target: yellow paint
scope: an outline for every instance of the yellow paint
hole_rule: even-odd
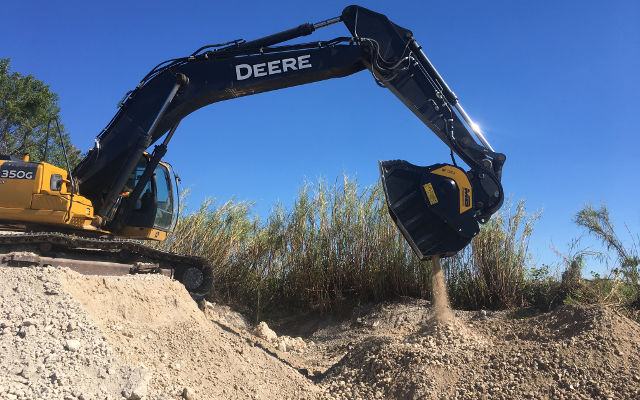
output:
[[[138,227],[126,226],[122,232],[123,236],[134,239],[152,240],[163,241],[167,238],[167,232],[159,230],[154,228],[142,227]]]
[[[100,231],[106,233],[110,232],[96,228],[96,224],[91,224],[95,219],[93,205],[89,199],[78,194],[70,195],[70,181],[66,170],[44,162],[40,162],[37,167],[34,179],[1,179],[0,184],[0,221],[5,222],[56,226],[81,230]],[[164,241],[168,233],[158,229],[146,227],[125,227],[121,236],[136,239]],[[51,190],[51,178],[53,174],[61,175],[63,180],[61,190]],[[0,161],[1,166],[5,161]]]
[[[438,204],[438,200],[432,185],[431,183],[428,183],[423,186],[427,195],[430,205]]]
[[[86,230],[97,230],[91,223],[94,218],[94,211],[91,201],[85,197],[77,194],[73,195],[73,199],[71,202],[70,185],[67,171],[63,169],[47,163],[42,162],[37,165],[34,179],[2,179],[0,186],[0,221],[8,221],[16,223],[26,223],[58,226]],[[64,180],[60,191],[50,189],[52,174],[60,174]],[[7,161],[0,161],[1,165]]]
[[[16,179],[0,178],[0,204],[2,207],[15,208],[30,208],[31,204],[31,195],[39,190],[41,177],[41,169],[39,166],[36,172],[35,179]],[[0,161],[0,166],[6,162],[7,161]]]
[[[453,179],[458,186],[460,205],[460,215],[472,208],[472,194],[471,185],[465,172],[461,169],[457,167],[449,165],[447,165],[432,171],[431,173]]]

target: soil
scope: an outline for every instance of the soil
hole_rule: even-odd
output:
[[[478,312],[452,311],[449,318],[438,318],[430,302],[416,299],[359,307],[344,319],[314,316],[295,316],[269,324],[250,325],[242,316],[225,306],[210,303],[196,304],[179,283],[158,275],[115,277],[82,276],[65,268],[5,268],[0,269],[0,399],[15,399],[413,399],[627,399],[640,398],[640,325],[607,307],[568,304],[551,312],[518,319],[510,312]]]
[[[448,297],[446,286],[446,282],[443,270],[441,268],[439,258],[432,258],[432,278],[433,300],[433,307],[437,321],[445,323],[450,321],[453,319],[453,315]]]

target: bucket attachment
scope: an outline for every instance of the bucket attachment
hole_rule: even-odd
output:
[[[379,161],[381,178],[390,215],[415,253],[422,261],[434,256],[451,256],[466,246],[479,231],[478,223],[475,219],[471,185],[465,172],[459,167],[447,164],[436,164],[425,167],[416,166],[402,160]]]

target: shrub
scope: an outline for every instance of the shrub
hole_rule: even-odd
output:
[[[581,302],[623,305],[640,308],[640,259],[638,255],[638,244],[633,240],[630,247],[625,246],[616,231],[611,219],[610,214],[605,204],[601,205],[599,210],[588,204],[577,213],[574,220],[578,225],[586,229],[587,233],[599,239],[609,251],[614,251],[615,265],[611,272],[602,277],[598,274],[594,274],[594,279],[587,281],[583,281],[579,286],[578,290],[568,294],[568,300],[576,300]],[[578,261],[583,262],[582,256]]]

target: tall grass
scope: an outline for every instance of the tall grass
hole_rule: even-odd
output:
[[[267,219],[252,217],[251,203],[231,201],[220,204],[210,200],[204,202],[198,210],[180,218],[174,233],[159,246],[171,251],[201,256],[209,260],[215,271],[213,299],[231,304],[260,320],[265,310],[335,311],[359,302],[375,302],[405,296],[431,298],[431,264],[417,259],[389,217],[380,185],[360,187],[355,180],[344,176],[330,185],[326,180],[303,184],[291,208],[275,205]],[[598,209],[588,206],[576,214],[575,222],[601,241],[614,255],[616,268],[604,276],[597,275],[588,281],[582,275],[586,261],[598,253],[578,249],[577,241],[568,256],[559,255],[565,265],[559,276],[550,274],[548,266],[534,266],[529,253],[529,244],[539,213],[527,214],[523,200],[514,205],[507,204],[483,226],[470,245],[454,256],[442,260],[452,304],[456,307],[470,309],[493,309],[531,306],[545,311],[565,302],[579,302],[621,305],[640,320],[640,265],[638,253],[639,240],[635,238],[632,247],[625,246],[616,233],[605,205]]]
[[[233,304],[259,318],[263,310],[280,308],[306,310],[332,311],[357,302],[379,301],[404,296],[431,298],[431,267],[429,262],[419,262],[388,216],[381,185],[360,187],[355,180],[345,176],[331,184],[324,180],[302,186],[293,205],[287,209],[277,204],[266,219],[259,220],[251,216],[251,203],[226,201],[223,205],[207,200],[199,210],[181,218],[174,233],[162,246],[170,251],[201,256],[209,260],[215,270],[214,296],[218,300]],[[507,207],[484,226],[471,245],[454,257],[443,260],[452,302],[459,307],[482,308],[516,307],[526,302],[525,274],[528,257],[528,243],[537,215],[527,216],[523,201],[513,209]]]
[[[324,311],[333,310],[355,301],[377,301],[398,296],[425,296],[429,295],[427,269],[413,254],[388,217],[380,185],[362,188],[355,181],[344,176],[330,186],[325,180],[305,184],[300,190],[292,208],[275,206],[268,217],[262,221],[251,217],[250,204],[243,202],[229,202],[219,205],[212,201],[206,201],[199,210],[180,219],[174,233],[162,246],[171,251],[206,257],[214,267],[216,280],[214,290],[215,296],[221,300],[235,303],[258,313],[264,308],[282,307]]]
[[[584,208],[577,213],[574,220],[576,224],[586,229],[589,234],[597,238],[606,246],[607,250],[614,250],[618,267],[613,269],[613,273],[621,275],[626,282],[633,286],[636,296],[640,295],[640,256],[638,252],[638,246],[640,243],[640,238],[634,237],[627,228],[632,239],[631,246],[626,246],[617,233],[606,205],[602,204],[598,210],[591,205],[587,204]]]

